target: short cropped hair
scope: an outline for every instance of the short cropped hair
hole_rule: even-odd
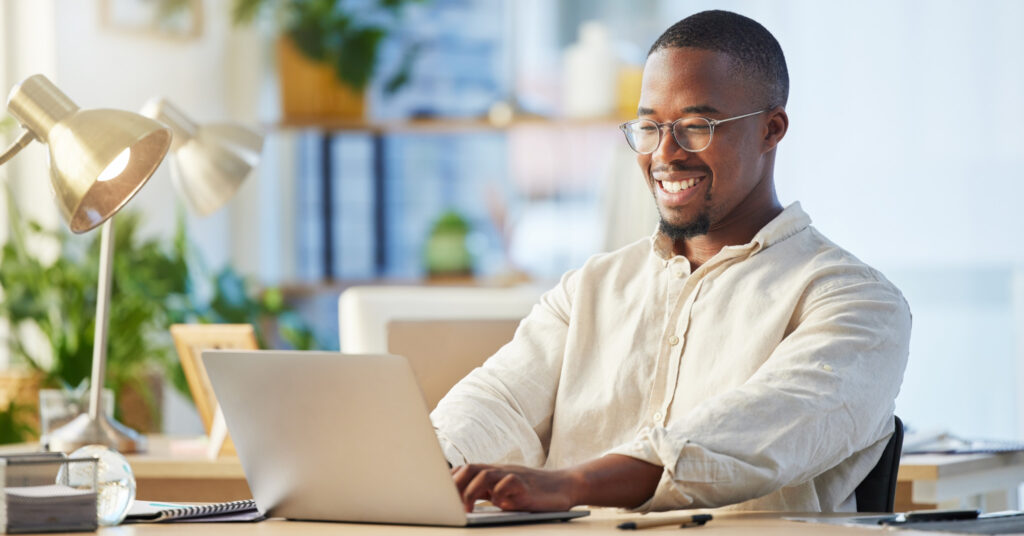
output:
[[[735,60],[742,75],[746,75],[761,88],[765,100],[764,105],[771,107],[785,105],[788,99],[789,79],[785,58],[778,42],[769,31],[753,19],[731,12],[719,10],[711,10],[697,13],[679,21],[665,31],[655,42],[649,51],[648,56],[663,48],[681,48],[688,47],[725,53]]]

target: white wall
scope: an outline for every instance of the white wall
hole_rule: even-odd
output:
[[[0,5],[0,45],[4,51],[0,56],[0,87],[6,88],[36,72],[52,72],[55,64],[54,11],[52,3],[43,1],[37,2],[18,1]],[[14,195],[16,204],[23,213],[49,228],[57,227],[59,218],[57,210],[50,200],[49,178],[46,165],[46,150],[39,144],[31,144],[0,169],[0,180]],[[38,334],[19,333],[26,348],[45,362],[50,354],[46,340]],[[8,219],[6,197],[7,188],[0,188],[0,242],[6,241],[8,231],[6,223]],[[55,244],[34,242],[31,246],[41,258],[51,258],[57,253]],[[0,367],[7,366],[9,359],[7,352],[0,350]],[[18,133],[10,133],[7,139],[0,139],[4,148],[17,137]],[[0,336],[8,337],[8,327],[5,323],[0,328]],[[17,54],[7,53],[16,50]]]
[[[52,76],[56,68],[56,45],[54,19],[55,7],[51,1],[34,1],[16,0],[3,5],[4,19],[0,31],[0,44],[6,52],[1,55],[0,77],[5,97],[7,89],[26,77],[39,72]],[[0,170],[0,174],[10,185],[16,195],[19,207],[42,224],[52,227],[57,225],[58,215],[56,207],[50,201],[49,178],[46,165],[46,151],[42,145],[34,143],[21,151],[16,158],[10,161]],[[6,205],[0,207],[0,211],[4,216],[2,221],[6,222]],[[6,225],[3,225],[4,237],[6,237]],[[5,144],[13,140],[14,134],[11,140],[4,140]]]

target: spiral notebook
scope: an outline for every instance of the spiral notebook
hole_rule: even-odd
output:
[[[136,501],[131,508],[124,523],[186,522],[249,522],[262,520],[265,516],[259,512],[253,500],[243,500],[220,503],[196,504],[144,501]]]

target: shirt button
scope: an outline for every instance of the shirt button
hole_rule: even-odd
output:
[[[653,421],[657,423],[661,423],[659,422],[661,421],[663,416],[661,412],[656,412],[652,417]]]
[[[674,271],[674,275],[678,278],[682,278],[686,276],[686,274],[682,269],[678,269]]]
[[[679,343],[680,340],[678,336],[674,335],[673,335],[668,338],[668,343],[673,346]]]
[[[823,364],[825,365],[822,365],[823,370],[829,372],[833,371],[833,367],[827,364]]]

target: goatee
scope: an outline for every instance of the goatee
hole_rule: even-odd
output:
[[[710,219],[707,213],[700,213],[695,221],[681,225],[671,224],[662,217],[659,226],[660,232],[673,241],[677,241],[694,237],[706,234],[710,227]]]

